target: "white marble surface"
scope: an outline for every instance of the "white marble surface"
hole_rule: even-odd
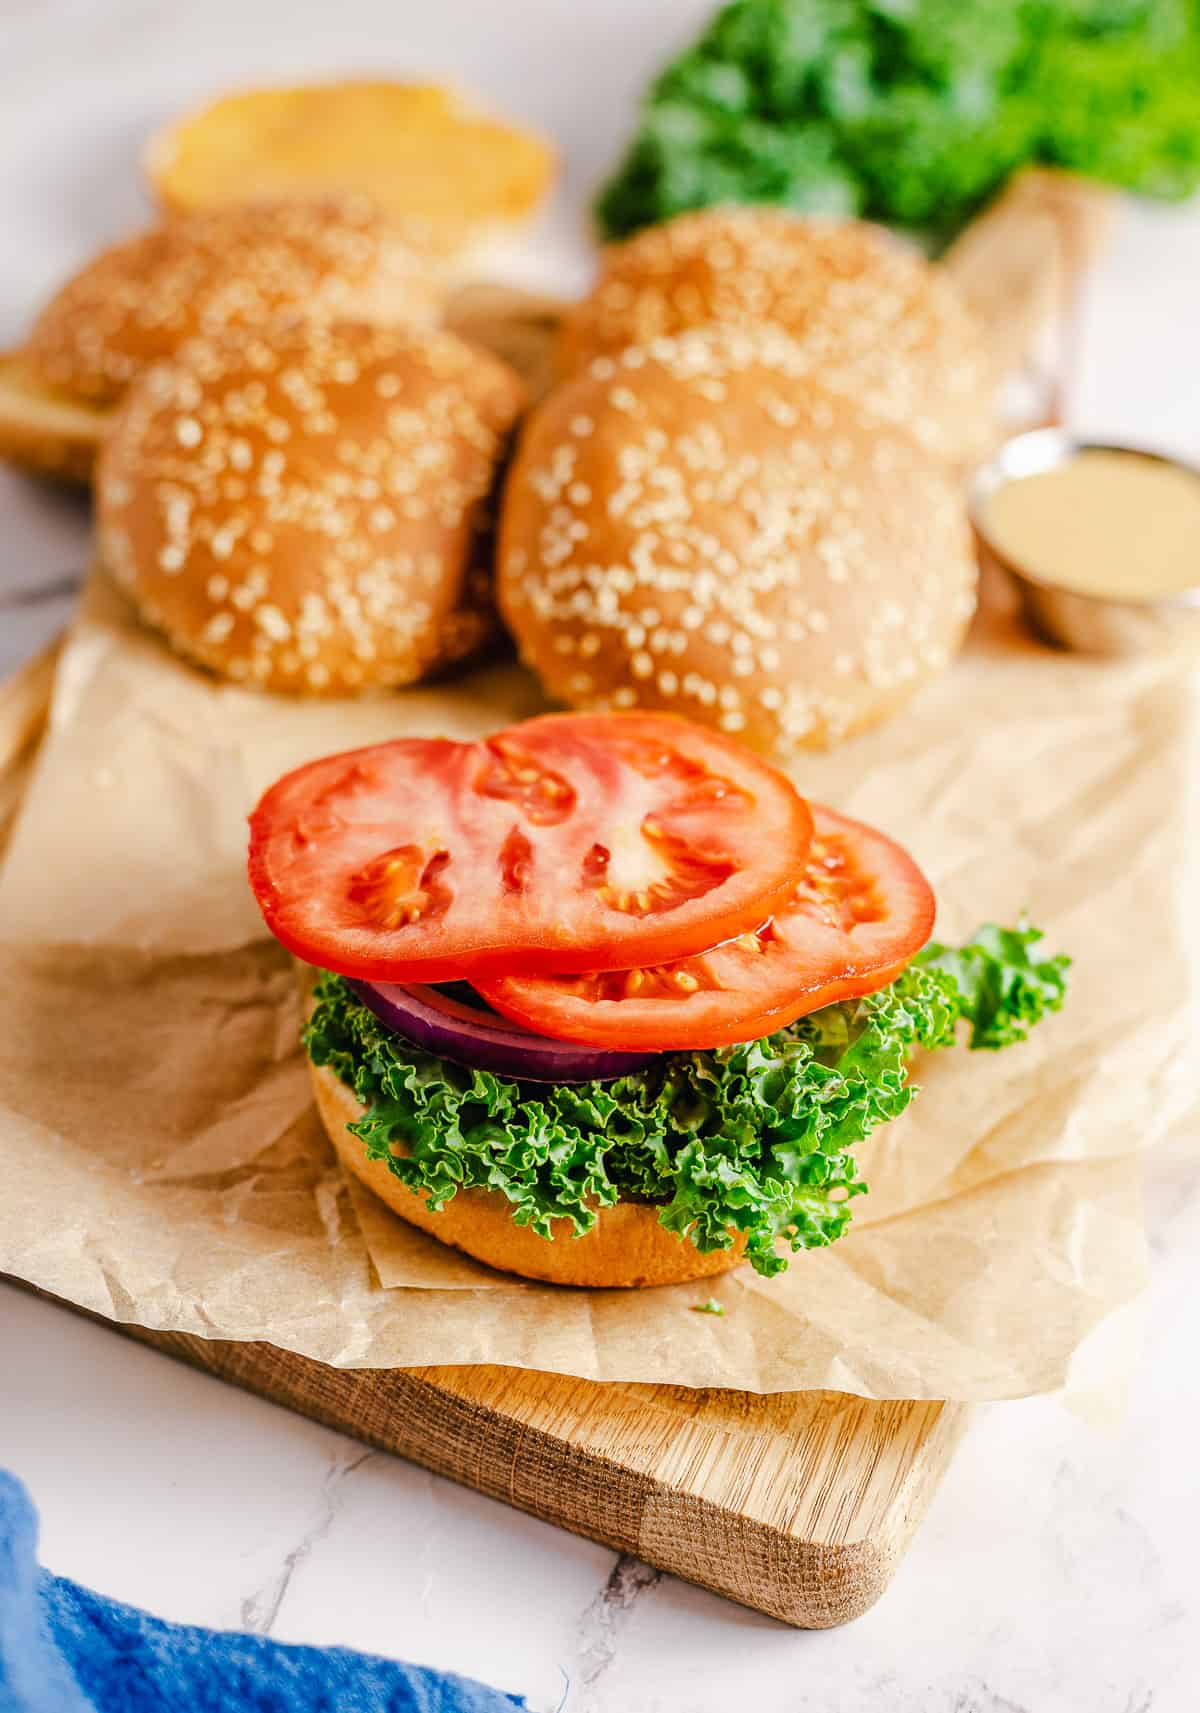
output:
[[[348,1644],[456,1668],[526,1694],[535,1709],[582,1713],[723,1713],[732,1704],[860,1713],[1189,1713],[1200,1703],[1200,1486],[1195,1451],[1200,1392],[1195,1306],[1200,1199],[1195,1162],[1182,1157],[1153,1162],[1150,1211],[1156,1270],[1125,1417],[1103,1431],[1047,1399],[982,1411],[890,1591],[874,1612],[839,1632],[800,1635],[214,1383],[14,1290],[0,1286],[0,1461],[27,1479],[42,1509],[44,1558],[53,1568],[178,1619],[263,1630],[287,1639]],[[625,131],[632,96],[650,68],[707,8],[705,0],[436,0],[299,0],[168,8],[140,0],[0,0],[0,345],[16,338],[37,298],[73,263],[141,217],[136,148],[155,119],[221,83],[298,71],[388,67],[454,74],[554,132],[565,148],[565,187],[528,264],[569,286],[586,271],[579,207]],[[1200,277],[1200,213],[1132,210],[1087,304],[1085,353],[1071,414],[1083,426],[1200,453],[1196,287]],[[61,624],[87,551],[85,508],[0,472],[0,671],[8,670]]]

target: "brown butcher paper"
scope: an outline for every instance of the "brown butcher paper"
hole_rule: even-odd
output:
[[[219,1339],[263,1340],[340,1367],[508,1363],[602,1379],[777,1390],[832,1388],[878,1397],[1000,1399],[1062,1387],[1087,1337],[1141,1288],[1145,1272],[1138,1152],[1195,1113],[1198,1088],[1182,910],[1192,875],[1183,810],[1194,690],[1176,662],[1100,663],[1051,651],[1026,636],[1008,610],[992,610],[949,675],[883,728],[795,769],[802,790],[889,831],[911,848],[938,890],[940,938],[1028,912],[1075,961],[1070,1001],[1023,1045],[1000,1054],[943,1052],[913,1067],[923,1091],[908,1113],[858,1150],[871,1193],[856,1202],[853,1232],[830,1249],[795,1256],[785,1276],[765,1281],[745,1267],[715,1282],[638,1292],[561,1290],[498,1276],[410,1228],[345,1181],[314,1114],[298,1033],[301,999],[294,965],[265,935],[244,875],[245,815],[264,786],[286,768],[321,753],[406,733],[480,734],[540,708],[535,682],[506,662],[433,686],[364,702],[290,702],[223,685],[180,662],[96,576],[59,662],[49,723],[0,874],[0,928],[7,974],[0,995],[0,1270],[111,1319]],[[725,1315],[692,1312],[711,1294]],[[21,747],[0,730],[0,758]]]

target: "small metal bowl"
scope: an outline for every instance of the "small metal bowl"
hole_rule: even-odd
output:
[[[1142,448],[1076,438],[1060,428],[1047,428],[1019,435],[1005,443],[996,456],[976,473],[969,493],[969,506],[982,568],[999,567],[1014,579],[1030,621],[1048,640],[1077,651],[1113,656],[1137,655],[1200,640],[1200,585],[1169,596],[1140,599],[1092,595],[1064,588],[1042,578],[1003,553],[988,535],[986,516],[989,499],[1008,482],[1055,469],[1082,451],[1099,450],[1142,458],[1181,469],[1200,480],[1200,469],[1187,462]]]

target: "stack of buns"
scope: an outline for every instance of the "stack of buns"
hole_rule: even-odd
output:
[[[362,198],[226,205],[176,218],[110,248],[68,281],[37,316],[22,352],[0,368],[0,451],[42,471],[95,479],[100,561],[183,656],[234,681],[287,694],[345,695],[408,684],[475,654],[496,635],[490,564],[494,491],[526,390],[509,365],[443,327],[447,288],[436,265],[413,249],[407,232]],[[493,304],[480,341],[504,346],[509,328]]]
[[[153,180],[164,202],[187,211],[104,253],[66,284],[37,317],[22,352],[0,364],[0,451],[40,467],[86,475],[95,457],[101,560],[150,621],[193,663],[260,690],[336,696],[409,684],[477,653],[496,633],[497,608],[551,697],[579,708],[671,708],[779,755],[836,741],[883,719],[952,658],[973,610],[975,571],[960,476],[991,436],[993,374],[969,313],[944,273],[876,228],[752,207],[690,213],[605,251],[592,293],[562,314],[552,301],[476,285],[449,300],[442,258],[412,243],[421,197],[447,203],[431,177],[397,197],[329,195],[372,188],[373,157],[354,125],[375,112],[379,138],[407,146],[431,127],[470,154],[503,129],[413,87],[360,85],[237,96],[176,127],[152,149]],[[524,210],[534,201],[532,143],[511,134],[494,166]],[[289,113],[342,130],[331,154],[289,144]],[[532,395],[537,402],[510,463],[511,442]]]
[[[968,311],[935,268],[875,228],[751,208],[706,210],[649,230],[605,253],[593,293],[565,316],[555,351],[559,383],[527,425],[506,489],[497,572],[499,603],[523,656],[555,698],[585,709],[656,707],[712,724],[778,756],[827,745],[882,720],[951,660],[973,612],[976,570],[960,475],[992,434],[992,375]]]
[[[651,707],[680,713],[777,754],[833,742],[878,721],[948,664],[974,607],[975,565],[959,487],[952,473],[891,418],[823,382],[804,351],[776,328],[709,325],[602,358],[551,394],[527,427],[506,490],[498,563],[499,603],[526,660],[556,699],[589,709]]]

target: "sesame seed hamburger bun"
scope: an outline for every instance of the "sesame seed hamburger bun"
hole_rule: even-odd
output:
[[[948,664],[973,611],[976,570],[960,487],[944,464],[897,424],[875,417],[850,395],[831,391],[813,372],[804,351],[776,329],[710,326],[602,358],[551,394],[527,424],[504,492],[498,562],[498,599],[523,655],[552,696],[582,709],[659,708],[705,722],[783,758],[802,747],[822,747],[881,720]]]
[[[283,315],[426,326],[439,320],[443,293],[408,247],[365,203],[281,202],[205,212],[169,222],[109,248],[63,286],[35,320],[25,351],[27,367],[49,388],[92,403],[112,405],[141,370],[170,355],[189,337],[217,335],[231,328],[260,327]]]
[[[689,1239],[677,1237],[662,1226],[653,1205],[626,1201],[598,1210],[594,1227],[578,1237],[568,1221],[560,1221],[550,1241],[514,1223],[511,1204],[501,1192],[463,1187],[438,1213],[430,1210],[423,1195],[404,1184],[382,1160],[368,1158],[364,1143],[346,1127],[363,1117],[366,1109],[330,1069],[308,1062],[316,1103],[326,1131],[344,1167],[403,1219],[493,1268],[554,1284],[600,1288],[640,1287],[684,1282],[726,1273],[742,1261],[746,1239],[739,1234],[730,1249],[701,1253]]]
[[[803,345],[816,365],[836,370],[878,413],[907,424],[916,437],[951,462],[967,464],[987,450],[995,431],[994,366],[988,362],[979,331],[949,277],[887,232],[864,222],[811,219],[767,207],[724,207],[685,214],[604,250],[597,285],[563,320],[556,357],[559,374],[573,374],[593,359],[709,322],[746,326],[766,322],[780,327]]]
[[[336,695],[409,683],[476,650],[491,634],[494,623],[483,550],[493,486],[524,396],[520,381],[502,363],[447,333],[301,322],[260,334],[196,341],[134,383],[116,414],[97,472],[97,520],[102,563],[181,653],[221,674],[273,691]]]
[[[37,316],[24,347],[0,371],[0,454],[40,469],[86,478],[106,428],[107,416],[128,385],[151,364],[171,356],[187,339],[268,324],[279,318],[352,319],[391,325],[432,326],[440,320],[445,292],[398,231],[361,201],[260,203],[173,220],[108,248],[62,286]]]
[[[458,275],[522,227],[548,194],[556,172],[555,151],[545,138],[485,110],[461,90],[436,84],[366,79],[238,89],[178,118],[151,138],[143,162],[155,196],[167,209],[182,210],[230,205],[264,197],[361,194],[405,227],[418,248]]]

